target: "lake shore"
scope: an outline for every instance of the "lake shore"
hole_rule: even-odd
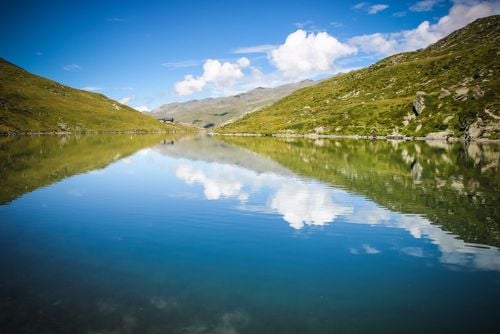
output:
[[[249,133],[220,133],[212,132],[208,135],[219,136],[248,137],[265,137],[288,138],[298,138],[321,139],[352,139],[375,140],[382,140],[421,141],[435,141],[458,142],[472,142],[487,143],[500,144],[500,139],[476,138],[469,138],[445,136],[441,137],[437,136],[427,137],[416,137],[399,135],[377,136],[353,135],[344,135],[322,134],[289,134],[279,133],[271,134]]]
[[[87,135],[110,134],[160,134],[187,133],[196,132],[196,129],[174,130],[162,130],[100,130],[78,131],[32,131],[34,132],[28,131],[0,132],[0,136],[8,137],[23,136],[29,136],[52,135]]]

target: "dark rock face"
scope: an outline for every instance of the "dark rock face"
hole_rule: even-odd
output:
[[[417,96],[416,97],[413,101],[413,111],[416,116],[420,115],[423,111],[425,108],[425,97],[423,97],[427,94],[424,92],[417,92]]]

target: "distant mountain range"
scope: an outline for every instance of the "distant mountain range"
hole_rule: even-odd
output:
[[[273,88],[264,88],[260,87],[244,93],[228,97],[214,98],[210,98],[190,101],[182,103],[172,103],[163,105],[151,112],[151,115],[156,118],[173,117],[176,122],[189,123],[202,128],[210,128],[224,124],[235,120],[248,113],[258,110],[275,102],[301,88],[307,87],[315,83],[311,80],[307,80],[299,82],[288,84]]]
[[[69,87],[48,79],[32,74],[0,58],[0,133],[15,133],[20,134],[44,132],[44,133],[61,132],[130,131],[149,131],[153,130],[170,131],[186,130],[183,126],[175,124],[164,124],[153,118],[125,105],[110,99],[103,95]]]
[[[500,15],[479,19],[422,50],[393,55],[366,68],[339,75],[297,91],[275,103],[216,130],[219,133],[251,133],[293,135],[298,134],[335,135],[400,136],[436,138],[454,137],[500,139]]]

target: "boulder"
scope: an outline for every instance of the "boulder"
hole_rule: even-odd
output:
[[[467,100],[469,91],[470,91],[469,88],[465,87],[461,87],[456,90],[455,91],[454,100],[457,101],[462,102]]]
[[[441,88],[438,98],[441,99],[445,97],[450,96],[451,94],[447,89]]]
[[[425,108],[425,97],[423,97],[427,94],[424,92],[417,92],[416,98],[413,101],[413,111],[416,116],[420,115],[423,111]]]
[[[484,96],[484,91],[477,85],[473,87],[472,90],[473,97],[476,99],[478,99]]]

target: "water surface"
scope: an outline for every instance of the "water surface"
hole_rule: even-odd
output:
[[[356,333],[376,332],[393,333],[494,332],[500,329],[497,313],[500,308],[499,147],[490,145],[405,142],[330,140],[290,140],[266,138],[165,138],[161,136],[90,136],[86,137],[45,137],[2,140],[0,168],[0,327],[4,333]]]

